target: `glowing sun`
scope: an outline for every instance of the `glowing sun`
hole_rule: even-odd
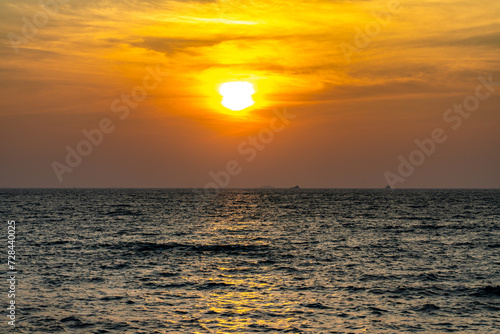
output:
[[[222,105],[227,108],[234,111],[238,111],[242,110],[251,106],[255,103],[252,98],[252,95],[256,92],[252,84],[248,82],[242,81],[237,81],[235,82],[227,82],[223,84],[219,87],[219,92],[223,97],[222,101]]]

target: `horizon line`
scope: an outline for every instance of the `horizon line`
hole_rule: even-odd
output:
[[[487,188],[483,187],[479,188],[473,187],[444,187],[432,188],[428,187],[414,188],[393,188],[377,187],[379,188],[371,187],[302,187],[298,188],[290,187],[227,187],[218,189],[211,188],[207,191],[228,190],[500,190],[500,188]],[[85,189],[94,190],[117,189],[130,190],[134,189],[167,190],[205,190],[205,187],[0,187],[0,190],[27,189],[25,190],[34,189],[60,190],[73,189]]]

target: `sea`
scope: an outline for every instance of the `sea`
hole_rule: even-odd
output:
[[[316,189],[229,189],[211,192],[193,189],[2,189],[0,193],[0,215],[3,222],[2,270],[7,276],[7,223],[15,220],[15,232],[15,327],[8,324],[8,281],[1,285],[0,333],[401,333],[500,333],[500,190]]]

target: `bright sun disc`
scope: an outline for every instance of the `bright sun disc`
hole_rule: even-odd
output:
[[[242,110],[251,106],[255,103],[252,98],[252,95],[256,92],[252,84],[248,82],[242,81],[238,81],[236,82],[227,82],[223,84],[219,87],[219,92],[223,97],[222,101],[222,105],[227,108],[234,111],[238,111]]]

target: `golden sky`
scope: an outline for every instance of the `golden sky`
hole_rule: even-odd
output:
[[[53,0],[31,1],[0,0],[0,62],[0,187],[202,187],[212,180],[209,173],[224,170],[229,161],[237,161],[243,171],[232,177],[229,187],[289,186],[318,187],[385,187],[385,171],[397,173],[400,155],[407,158],[416,147],[415,140],[429,138],[435,128],[443,128],[448,138],[398,187],[500,187],[500,85],[495,88],[455,130],[443,117],[447,110],[475,93],[481,76],[500,83],[500,2],[496,0],[475,1],[463,0],[384,1],[286,0],[142,1]],[[66,164],[67,145],[75,149],[84,136],[81,131],[97,128],[103,118],[111,119],[114,129],[60,182],[52,162]],[[218,87],[227,81],[247,81],[255,85],[254,106],[238,113],[222,107]],[[238,148],[268,127],[277,110],[285,109],[295,117],[265,145],[251,161]],[[144,79],[152,87],[155,73],[162,72],[161,79],[124,114],[122,95],[144,91]]]

